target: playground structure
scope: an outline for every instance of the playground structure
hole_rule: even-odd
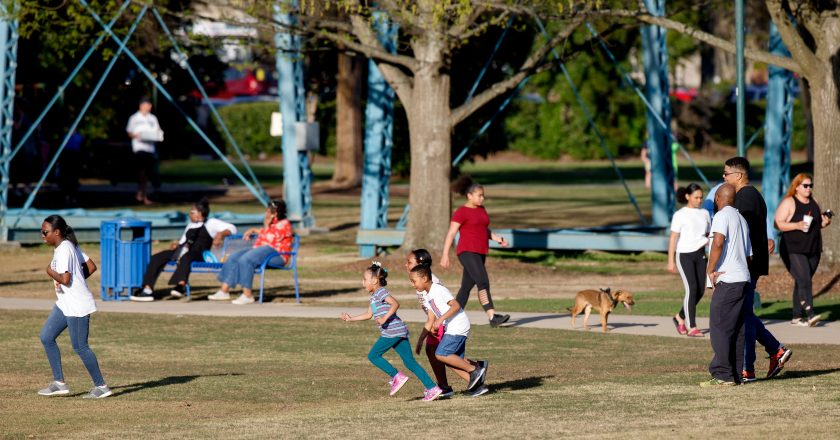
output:
[[[581,109],[587,116],[639,216],[639,224],[608,228],[498,230],[516,248],[630,250],[667,250],[666,228],[674,211],[673,172],[670,150],[676,140],[670,130],[671,113],[668,92],[668,54],[664,29],[656,26],[642,26],[642,46],[646,81],[644,93],[626,72],[621,72],[625,82],[636,91],[646,106],[650,157],[652,165],[652,214],[650,222],[643,215],[609,152],[600,133],[562,63],[560,67],[577,97]],[[20,210],[8,210],[9,165],[12,159],[101,41],[108,35],[120,48],[103,74],[103,80],[121,54],[126,55],[166,99],[181,112],[187,121],[263,205],[268,202],[264,191],[188,63],[184,63],[204,99],[240,158],[249,176],[240,173],[125,45],[137,25],[149,8],[182,59],[186,58],[155,7],[144,6],[127,35],[121,39],[110,29],[132,0],[125,0],[118,14],[106,24],[85,0],[79,1],[104,30],[29,130],[13,148],[11,140],[17,36],[17,22],[0,20],[0,145],[2,149],[2,181],[0,185],[0,241],[24,236],[18,233],[23,218],[38,219],[31,208],[35,195],[70,137],[65,138],[32,194]],[[389,186],[391,162],[394,93],[370,59],[365,128],[363,175],[360,224],[356,242],[362,256],[373,256],[380,247],[401,245],[409,206],[393,229],[388,227]],[[311,185],[312,176],[308,160],[306,134],[310,129],[304,121],[303,59],[300,54],[301,38],[281,30],[275,35],[276,65],[279,75],[279,106],[284,119],[282,137],[284,192],[290,218],[298,230],[313,228]],[[771,66],[765,132],[764,173],[763,188],[770,216],[774,212],[789,178],[793,77],[791,72]],[[377,13],[374,21],[380,41],[386,50],[394,52],[398,30],[383,13]],[[456,166],[465,156],[471,145],[490,125],[528,81],[526,76],[452,163]],[[278,23],[292,25],[295,18],[280,6],[297,8],[296,0],[275,3],[275,18]],[[738,91],[743,89],[743,8],[740,0],[739,21],[738,57],[740,63]],[[743,155],[748,146],[743,143],[743,93],[738,93],[739,154]],[[506,34],[506,28],[466,99],[470,100]],[[770,47],[775,54],[787,54],[776,29],[772,26]],[[648,10],[655,15],[665,15],[664,0],[644,0]],[[587,24],[588,30],[615,64],[616,68],[621,69],[593,26]],[[101,79],[68,132],[72,134],[102,83]],[[711,184],[695,165],[700,177],[709,188]],[[684,156],[693,164],[689,153],[680,145]],[[540,22],[536,22],[543,35],[548,35]],[[132,216],[145,217],[136,213],[125,213]],[[72,225],[81,223],[74,217]]]

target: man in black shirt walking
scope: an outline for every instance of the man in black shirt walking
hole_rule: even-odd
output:
[[[745,157],[733,157],[725,162],[723,177],[725,182],[736,187],[735,207],[747,222],[753,251],[753,255],[748,264],[751,280],[748,286],[743,307],[745,332],[744,343],[744,364],[741,381],[748,382],[756,379],[754,370],[756,341],[763,345],[770,358],[770,364],[766,378],[771,378],[779,373],[793,352],[780,343],[765,327],[761,320],[756,317],[753,310],[754,294],[759,277],[768,274],[769,264],[769,254],[775,250],[775,242],[767,236],[767,210],[765,201],[757,189],[749,184],[750,165]]]

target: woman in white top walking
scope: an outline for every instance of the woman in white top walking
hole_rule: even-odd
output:
[[[707,259],[705,249],[711,224],[709,212],[702,208],[703,198],[703,192],[700,186],[694,182],[683,188],[678,188],[677,195],[678,202],[688,204],[676,212],[672,218],[670,238],[668,252],[668,271],[676,273],[678,269],[684,284],[685,292],[683,305],[679,312],[672,318],[679,334],[694,337],[705,336],[697,327],[696,320],[696,306],[702,298],[705,285]]]
[[[47,388],[40,390],[37,394],[45,396],[65,395],[69,393],[69,389],[64,380],[59,349],[55,339],[68,327],[73,349],[79,356],[93,381],[94,388],[82,398],[103,398],[112,394],[102,376],[96,356],[88,345],[88,339],[90,316],[96,309],[94,299],[84,280],[96,270],[95,264],[79,249],[73,230],[60,215],[52,215],[43,220],[41,232],[43,241],[55,248],[53,259],[46,269],[47,274],[53,282],[57,298],[56,302],[40,333],[40,339],[43,345],[52,370],[54,380]]]

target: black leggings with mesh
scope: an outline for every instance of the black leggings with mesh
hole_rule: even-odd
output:
[[[683,306],[679,312],[679,316],[685,320],[687,328],[697,327],[696,318],[696,306],[702,298],[704,293],[706,278],[706,269],[707,261],[704,248],[701,248],[696,251],[685,253],[677,253],[676,261],[678,269],[684,285],[685,290]]]
[[[484,310],[489,310],[494,308],[489,288],[489,278],[485,266],[486,255],[470,252],[463,252],[457,256],[463,267],[463,272],[461,286],[456,296],[456,300],[463,310],[466,306],[473,286],[477,286],[478,290],[479,300]]]

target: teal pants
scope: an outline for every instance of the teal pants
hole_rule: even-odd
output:
[[[393,378],[399,371],[383,358],[383,354],[389,350],[394,349],[401,359],[403,363],[423,384],[426,389],[434,388],[437,385],[415,359],[411,350],[410,344],[407,338],[403,337],[391,338],[381,337],[375,342],[368,355],[368,360],[389,376]]]

